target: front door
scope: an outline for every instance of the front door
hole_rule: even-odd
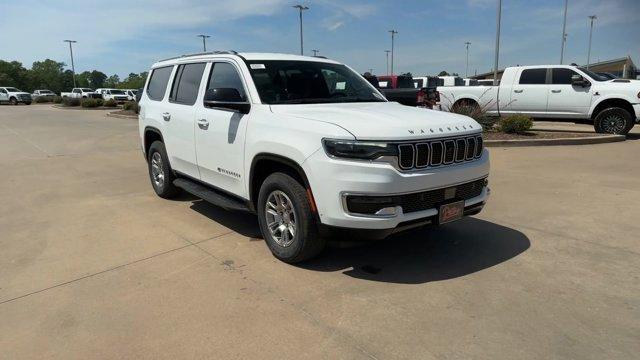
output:
[[[575,117],[577,115],[588,115],[591,104],[592,98],[591,86],[585,87],[572,85],[571,79],[572,75],[580,75],[574,70],[566,68],[552,68],[552,79],[548,96],[548,114],[560,117],[567,116]]]
[[[521,71],[520,76],[511,89],[512,94],[509,105],[500,103],[502,107],[508,107],[511,112],[524,113],[533,116],[542,115],[546,114],[548,97],[547,72],[547,68],[528,68]]]
[[[197,105],[195,134],[196,152],[201,180],[223,190],[248,198],[244,185],[244,149],[246,129],[250,115],[231,110],[205,107],[202,100]],[[236,63],[229,60],[211,63],[207,70],[209,75],[206,88],[203,93],[208,89],[219,88],[235,88],[246,101],[247,93]]]
[[[5,102],[9,100],[8,96],[8,92],[4,89],[0,89],[0,102]]]

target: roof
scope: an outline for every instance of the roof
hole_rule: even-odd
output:
[[[304,61],[309,61],[331,63],[337,64],[339,62],[321,57],[307,56],[278,53],[240,53],[233,51],[215,51],[213,52],[201,53],[184,55],[172,58],[161,60],[153,64],[152,68],[178,63],[187,60],[209,60],[209,59],[237,57],[250,61],[258,61],[262,60],[266,61],[273,60]]]
[[[636,67],[631,59],[630,56],[626,56],[628,57],[616,58],[618,59],[607,60],[595,63],[590,63],[589,65],[590,67],[594,66],[598,66],[607,65],[618,63],[625,63],[630,62],[632,66]]]

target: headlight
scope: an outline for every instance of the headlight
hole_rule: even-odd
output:
[[[356,159],[373,160],[383,156],[397,156],[397,147],[394,145],[381,142],[364,142],[353,140],[323,139],[324,148],[327,154],[335,157]]]

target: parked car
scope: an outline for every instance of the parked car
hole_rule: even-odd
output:
[[[62,92],[60,97],[83,98],[101,98],[102,96],[94,91],[93,89],[87,88],[73,88],[71,92]]]
[[[129,97],[124,90],[119,89],[105,88],[98,88],[95,92],[100,95],[101,95],[102,99],[107,100],[113,100],[119,103],[123,103],[129,101]]]
[[[443,85],[443,80],[436,76],[421,76],[419,77],[413,77],[413,81],[415,89],[416,88],[436,88]]]
[[[56,95],[55,93],[49,90],[35,90],[32,95],[32,98],[35,99],[41,97],[43,97],[49,99],[53,99]]]
[[[576,121],[593,121],[595,130],[600,133],[627,134],[640,117],[640,82],[622,79],[604,80],[598,75],[582,67],[562,65],[530,66],[510,67],[505,69],[499,86],[455,87],[439,88],[442,108],[449,109],[456,104],[485,107],[488,114],[497,115],[520,113],[536,118],[557,119],[568,119]]]
[[[130,101],[135,101],[136,99],[137,91],[139,90],[135,89],[123,89],[124,92],[127,97],[127,100]]]
[[[139,133],[152,187],[158,196],[171,199],[181,189],[223,208],[255,212],[266,244],[277,258],[292,264],[317,255],[325,246],[327,234],[336,231],[349,233],[359,237],[384,237],[395,232],[428,224],[443,224],[480,211],[488,198],[489,153],[482,147],[482,127],[470,117],[450,113],[414,108],[387,101],[381,93],[350,68],[333,60],[295,55],[218,52],[163,60],[153,65],[140,101]]]
[[[13,87],[0,87],[0,103],[8,102],[14,105],[21,103],[28,105],[32,104],[32,98],[30,94]]]
[[[414,79],[410,76],[383,76],[377,77],[368,73],[363,75],[365,79],[384,94],[387,100],[394,101],[407,106],[420,106],[432,108],[435,103],[439,100],[438,95],[436,90],[436,86],[416,88]]]
[[[443,80],[443,85],[440,86],[465,86],[465,82],[464,81],[461,77],[457,76],[439,76],[439,78]]]

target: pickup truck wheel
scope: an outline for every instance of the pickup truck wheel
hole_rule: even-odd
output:
[[[261,230],[264,238],[269,248],[275,257],[287,263],[297,263],[314,257],[324,249],[326,240],[319,236],[316,219],[311,209],[306,189],[298,181],[283,173],[274,173],[267,177],[261,186],[258,199],[258,216]]]
[[[151,146],[148,153],[148,164],[149,174],[152,186],[157,195],[163,198],[171,198],[176,196],[179,192],[178,188],[174,186],[173,181],[175,177],[171,168],[169,162],[165,147],[163,143],[159,141],[154,141]]]
[[[597,133],[603,133],[625,135],[629,132],[634,125],[633,119],[630,113],[625,109],[616,107],[610,107],[598,113],[594,120],[594,127]]]
[[[13,105],[18,105],[18,102],[16,98],[15,97],[11,97],[10,99],[10,103]]]
[[[33,103],[29,101],[30,102],[25,102],[25,105],[30,105]]]

